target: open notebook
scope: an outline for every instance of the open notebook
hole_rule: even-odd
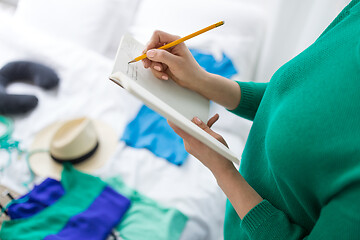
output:
[[[213,137],[191,122],[191,119],[196,116],[200,118],[203,122],[207,122],[209,115],[209,100],[205,98],[197,93],[182,87],[178,85],[170,79],[166,81],[155,78],[150,70],[144,68],[141,61],[132,64],[128,64],[129,61],[142,54],[144,46],[138,42],[129,35],[124,35],[119,46],[113,70],[109,80],[111,80],[125,89],[130,93],[141,100],[146,105],[173,123],[229,160],[239,164],[239,161],[235,154]]]

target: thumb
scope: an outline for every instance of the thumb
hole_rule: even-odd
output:
[[[227,147],[228,147],[227,143],[226,142],[222,137],[222,136],[210,129],[210,127],[199,119],[198,117],[194,117],[192,120],[192,122],[193,122],[202,129],[206,132],[212,136],[217,140],[223,144]],[[216,118],[217,116],[215,115],[214,117]]]
[[[179,59],[179,57],[165,50],[159,49],[152,49],[148,51],[147,50],[146,56],[147,54],[147,58],[151,60],[151,61],[160,62],[165,64],[170,67],[174,66],[178,63]]]
[[[206,132],[210,134],[211,136],[213,132],[209,127],[209,126],[202,121],[197,117],[194,117],[192,121],[198,126]]]

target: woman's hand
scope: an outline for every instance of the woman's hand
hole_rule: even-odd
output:
[[[147,59],[142,60],[145,68],[150,68],[153,73],[158,79],[167,80],[170,78],[174,80],[179,85],[190,89],[194,91],[199,91],[203,85],[208,73],[200,67],[185,44],[181,43],[171,48],[164,50],[155,49],[174,41],[181,37],[173,35],[160,31],[155,31],[149,42],[143,52],[147,54]]]
[[[172,123],[168,121],[169,124],[179,136],[183,138],[186,150],[200,160],[204,165],[208,167],[215,177],[218,184],[225,194],[241,219],[252,209],[264,199],[251,187],[233,165],[233,163],[227,160],[222,156],[211,149],[193,137],[182,130]],[[226,142],[221,136],[210,129],[210,128],[219,118],[218,113],[209,120],[207,124],[203,123],[200,119],[194,118],[192,121],[201,128],[226,146],[227,146]]]
[[[183,138],[186,151],[188,152],[198,159],[207,167],[211,170],[216,178],[220,177],[224,173],[228,170],[234,170],[235,168],[233,164],[215,151],[210,148],[175,125],[172,122],[168,121],[169,124],[178,135]],[[206,124],[196,117],[193,118],[192,121],[206,132],[219,141],[227,147],[228,147],[226,142],[223,137],[210,129],[213,124],[219,119],[219,115],[215,114]]]

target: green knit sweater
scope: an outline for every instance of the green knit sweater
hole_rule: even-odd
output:
[[[360,239],[360,5],[359,0],[353,0],[330,25],[314,44],[280,68],[274,75],[269,83],[251,83],[239,82],[241,90],[241,100],[239,106],[232,112],[254,121],[242,157],[240,172],[247,181],[264,199],[241,220],[229,202],[227,204],[224,231],[225,240],[252,239],[276,240],[311,239],[319,240],[340,239]]]

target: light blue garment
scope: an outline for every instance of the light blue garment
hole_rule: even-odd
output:
[[[190,49],[191,52],[194,57],[201,67],[202,67],[207,71],[211,73],[220,75],[227,78],[231,78],[233,76],[238,73],[230,58],[224,53],[223,52],[223,57],[220,61],[216,61],[216,60],[213,55],[203,53],[195,49]]]
[[[129,146],[136,148],[145,148],[149,150],[159,157],[163,158],[176,165],[180,165],[184,162],[188,155],[184,148],[183,141],[171,128],[168,124],[166,119],[144,105],[140,110],[136,117],[128,124],[121,139]]]

